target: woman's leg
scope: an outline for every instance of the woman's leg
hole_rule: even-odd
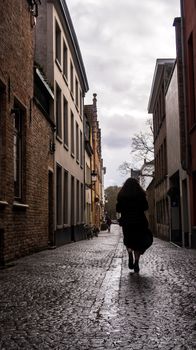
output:
[[[133,256],[132,249],[127,247],[128,254],[129,256],[128,265],[129,269],[133,269],[134,267],[133,260]]]
[[[134,266],[134,270],[135,272],[139,272],[139,261],[141,253],[138,251],[134,251],[135,261]]]

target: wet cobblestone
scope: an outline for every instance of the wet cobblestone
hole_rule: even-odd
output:
[[[195,278],[196,264],[196,251],[179,248],[169,243],[155,239],[153,245],[141,258],[141,269],[139,275],[129,271],[127,265],[127,254],[122,242],[121,228],[117,225],[112,225],[111,233],[104,232],[100,233],[98,238],[74,243],[52,250],[44,251],[18,260],[14,266],[0,271],[0,350],[32,349],[83,350],[93,349],[104,350],[116,349],[133,350],[151,350],[155,349],[168,350],[196,350],[196,282]]]

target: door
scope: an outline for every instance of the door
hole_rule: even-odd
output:
[[[74,241],[75,241],[74,227],[75,223],[75,183],[74,178],[75,177],[71,176],[71,221],[70,219],[71,225],[71,240]]]
[[[55,245],[54,233],[54,229],[53,216],[54,216],[53,209],[53,198],[54,200],[53,191],[53,173],[54,172],[50,171],[48,173],[48,241],[51,246]]]

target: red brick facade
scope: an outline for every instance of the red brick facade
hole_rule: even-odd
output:
[[[85,105],[85,112],[88,116],[91,121],[92,125],[92,143],[93,153],[91,161],[91,167],[92,167],[91,171],[95,171],[97,175],[97,180],[93,188],[92,195],[92,221],[95,226],[100,229],[102,217],[102,168],[101,145],[101,130],[99,126],[98,116],[97,111],[97,95],[93,93],[93,104],[89,105]]]
[[[193,245],[196,245],[196,59],[195,61],[196,53],[196,4],[195,0],[181,0],[181,11],[183,30],[184,61],[185,73],[185,82],[186,100],[185,104],[187,108],[186,109],[187,128],[188,152],[188,170],[190,177],[190,184],[191,218],[191,223],[193,232]]]
[[[34,98],[34,19],[30,11],[31,1],[23,0],[19,1],[9,0],[0,7],[1,26],[0,37],[1,44],[0,49],[0,263],[3,264],[7,261],[12,260],[40,249],[45,248],[52,239],[49,234],[49,227],[52,227],[52,222],[49,222],[49,210],[52,215],[52,190],[49,197],[49,189],[52,185],[53,157],[53,150],[49,149],[53,141],[53,125],[50,121],[48,113],[41,108],[39,103]],[[52,96],[43,83],[43,94],[48,94],[48,101],[52,100]]]

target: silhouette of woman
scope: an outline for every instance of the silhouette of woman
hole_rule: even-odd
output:
[[[121,189],[118,194],[117,199],[116,211],[121,213],[120,224],[122,226],[124,239],[124,243],[127,249],[129,256],[129,261],[128,265],[130,269],[134,269],[135,272],[139,272],[139,263],[140,255],[144,253],[147,248],[152,244],[153,237],[151,232],[148,228],[148,222],[144,213],[148,208],[148,203],[146,197],[145,192],[139,184],[137,180],[133,178],[128,178]],[[132,256],[134,251],[134,257]]]

